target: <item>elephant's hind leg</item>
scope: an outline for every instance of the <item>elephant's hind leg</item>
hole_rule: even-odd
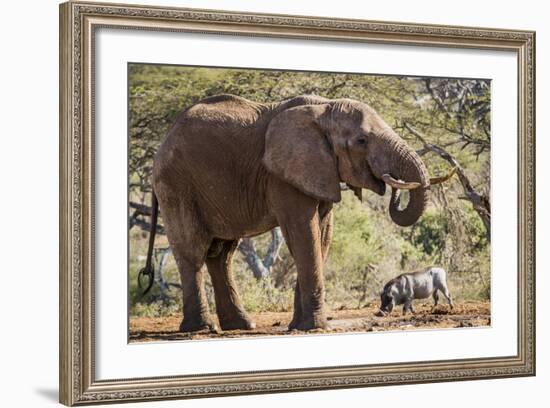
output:
[[[233,255],[238,245],[238,241],[227,241],[215,240],[213,243],[209,252],[209,256],[206,261],[208,269],[214,289],[216,309],[221,328],[225,330],[246,329],[252,329],[256,327],[247,315],[242,305],[232,274],[232,261]]]
[[[165,224],[168,239],[178,267],[183,293],[183,318],[179,331],[190,332],[203,330],[218,331],[217,327],[210,315],[205,292],[204,278],[202,269],[211,240],[201,225],[197,223],[197,217],[186,207],[181,202],[166,199],[161,193],[157,195]]]
[[[191,254],[188,244],[176,243],[171,245],[179,269],[183,294],[183,319],[180,327],[180,331],[185,332],[190,332],[203,330],[218,331],[217,327],[210,315],[204,287],[204,279],[202,267],[204,263],[203,258],[198,258],[196,253]]]

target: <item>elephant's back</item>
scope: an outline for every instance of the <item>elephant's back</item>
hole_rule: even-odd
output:
[[[225,130],[240,129],[256,126],[265,113],[269,111],[268,105],[254,102],[238,96],[226,94],[222,94],[204,99],[183,112],[177,119],[177,123],[184,124],[188,126],[199,126],[204,125],[210,127],[219,127]]]
[[[265,120],[261,114],[267,110],[266,105],[259,104],[231,95],[221,95],[201,101],[183,112],[176,121],[158,150],[154,162],[154,178],[172,185],[186,185],[190,188],[200,190],[201,196],[208,196],[210,190],[224,199],[235,199],[234,195],[241,190],[251,176],[259,172],[264,148]]]
[[[205,99],[194,105],[180,114],[159,150],[160,155],[166,161],[184,159],[186,163],[192,166],[206,164],[213,167],[216,163],[218,168],[223,168],[232,158],[240,160],[245,153],[250,157],[262,153],[264,142],[264,120],[263,115],[268,109],[266,105],[257,103],[232,95],[220,95]]]
[[[178,192],[179,197],[199,209],[201,216],[211,233],[217,237],[227,239],[248,234],[250,228],[268,229],[273,227],[273,222],[267,214],[261,199],[268,178],[261,162],[264,148],[264,129],[262,113],[266,106],[252,103],[237,97],[221,95],[207,100],[195,105],[180,115],[156,154],[154,166],[154,184],[164,191]]]

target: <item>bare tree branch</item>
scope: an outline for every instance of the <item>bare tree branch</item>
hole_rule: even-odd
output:
[[[135,211],[129,219],[129,227],[130,229],[136,226],[140,227],[141,229],[145,231],[150,232],[151,228],[151,224],[148,222],[140,218],[138,218],[138,213],[137,215]],[[163,226],[161,225],[157,225],[156,233],[158,234],[165,235],[165,230]]]
[[[272,268],[279,256],[280,249],[284,241],[279,226],[271,231],[271,242],[263,260],[261,260],[256,251],[254,241],[249,238],[242,239],[238,248],[240,252],[244,255],[248,265],[252,271],[255,278],[259,280],[267,277],[270,273]]]
[[[259,280],[264,278],[269,275],[269,269],[265,265],[257,254],[255,246],[253,240],[249,238],[241,239],[238,249],[245,257],[245,259],[251,270],[255,278]]]
[[[489,197],[476,191],[459,162],[442,147],[432,144],[426,141],[426,137],[408,123],[406,121],[403,126],[420,141],[424,146],[422,150],[418,151],[420,155],[430,152],[435,153],[455,167],[465,195],[458,198],[469,201],[481,219],[486,229],[486,236],[489,242],[491,237],[491,216],[490,201]]]
[[[271,232],[272,239],[270,244],[266,255],[264,258],[263,263],[268,270],[271,270],[275,262],[279,257],[280,250],[282,246],[283,240],[282,232],[279,227],[275,227]]]

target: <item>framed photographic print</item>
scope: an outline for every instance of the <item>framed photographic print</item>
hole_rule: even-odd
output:
[[[65,405],[151,400],[524,376],[535,375],[535,165],[534,31],[428,25],[80,2],[67,2],[60,6],[60,398]]]

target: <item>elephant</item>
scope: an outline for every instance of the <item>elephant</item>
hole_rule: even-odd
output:
[[[430,186],[445,181],[449,176],[430,179],[426,166],[416,152],[367,104],[353,99],[328,99],[313,95],[303,95],[275,103],[257,103],[238,96],[224,94],[206,98],[183,111],[177,118],[155,155],[152,174],[153,202],[153,218],[146,264],[139,276],[148,275],[150,288],[154,271],[151,261],[158,211],[162,212],[166,233],[178,267],[183,293],[183,319],[180,326],[182,332],[220,330],[210,315],[205,293],[203,270],[204,263],[211,277],[219,326],[224,330],[256,328],[244,308],[232,275],[232,258],[241,238],[257,236],[279,225],[297,269],[293,316],[288,330],[307,330],[327,328],[323,266],[328,253],[333,231],[333,204],[341,200],[340,182],[345,183],[357,193],[365,189],[384,196],[387,184],[392,188],[389,210],[390,218],[400,226],[409,226],[416,222],[426,208]],[[408,204],[400,209],[400,190],[409,190]]]

